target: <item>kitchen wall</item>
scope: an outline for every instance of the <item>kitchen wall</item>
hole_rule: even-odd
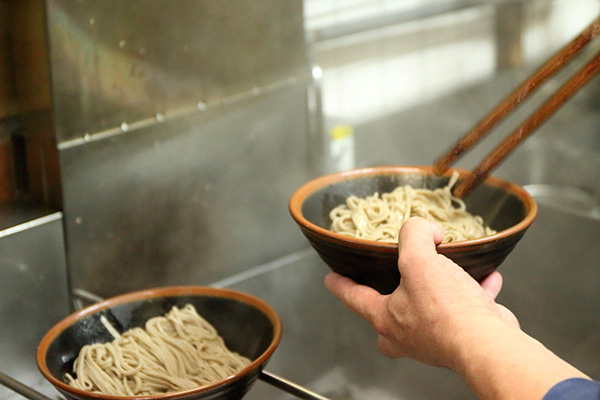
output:
[[[38,203],[62,212],[69,281],[73,288],[107,296],[144,287],[190,283],[207,284],[297,250],[305,245],[287,212],[287,202],[294,189],[320,171],[322,152],[308,104],[315,97],[304,34],[302,1],[260,1],[238,0],[216,3],[200,0],[184,0],[168,5],[159,0],[86,2],[70,0],[28,0],[0,2],[0,200],[9,203]]]
[[[600,13],[600,3],[596,0],[529,0],[508,2],[480,1],[396,1],[392,0],[316,1],[307,0],[306,23],[309,36],[313,38],[311,49],[314,61],[322,68],[323,109],[333,144],[340,135],[334,133],[340,125],[349,125],[354,128],[354,140],[359,157],[362,144],[372,142],[365,131],[357,132],[357,128],[490,80],[500,70],[535,67],[573,38]],[[490,93],[491,105],[500,101],[508,92]],[[365,165],[366,159],[356,158],[352,166]],[[397,127],[398,135],[402,136],[402,127]],[[330,165],[330,169],[340,169],[335,165]],[[474,125],[478,117],[469,122]],[[449,145],[454,139],[446,139]]]
[[[238,0],[214,4],[201,0],[180,1],[165,10],[160,0],[86,2],[67,0],[1,2],[0,78],[1,134],[0,194],[8,201],[30,198],[62,211],[71,286],[105,296],[153,285],[214,282],[302,248],[306,244],[287,214],[287,200],[297,185],[326,171],[372,163],[373,143],[362,126],[489,79],[497,70],[535,64],[574,36],[600,9],[598,0],[525,0],[521,2],[356,0],[257,2]],[[345,151],[342,163],[336,164],[328,151]],[[328,136],[330,131],[346,141],[340,145]]]
[[[26,0],[22,1],[0,1],[0,197],[1,203],[29,199],[58,208],[61,202],[61,193],[57,151],[52,118],[52,105],[44,4],[43,0]]]
[[[287,202],[294,189],[309,178],[319,152],[310,152],[310,118],[307,105],[311,80],[304,40],[302,3],[297,1],[265,2],[239,0],[217,3],[199,0],[175,2],[166,9],[163,1],[107,1],[94,3],[52,0],[47,5],[55,120],[64,198],[64,214],[70,275],[73,287],[106,296],[145,287],[184,284],[207,284],[304,247],[287,213]]]

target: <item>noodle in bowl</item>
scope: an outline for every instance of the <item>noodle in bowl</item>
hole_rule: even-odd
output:
[[[44,336],[38,348],[37,363],[41,373],[59,392],[69,399],[86,400],[96,399],[115,400],[150,398],[158,400],[201,399],[241,399],[259,376],[281,339],[281,322],[278,315],[268,304],[253,296],[237,291],[198,286],[182,286],[144,290],[111,298],[72,314],[58,323]],[[158,392],[142,389],[138,392],[105,394],[89,386],[72,387],[66,374],[74,374],[70,378],[89,377],[90,369],[82,370],[81,362],[73,368],[75,360],[85,346],[104,353],[97,365],[119,353],[119,363],[126,371],[119,372],[120,376],[137,373],[149,359],[140,360],[135,352],[161,352],[150,348],[163,340],[170,346],[183,347],[179,355],[172,347],[167,354],[157,357],[170,360],[168,369],[212,370],[209,381],[194,373],[195,377],[168,378],[172,372],[150,371],[152,384],[160,383]],[[181,354],[195,351],[188,346],[196,346],[199,351],[212,354],[203,362]],[[131,340],[154,344],[143,350],[131,350]],[[182,385],[165,391],[162,386],[171,378]],[[124,340],[127,346],[117,349],[112,346]],[[147,376],[140,375],[139,384],[143,384]],[[130,387],[134,388],[136,378],[130,378]],[[96,365],[98,360],[94,359],[91,365]]]
[[[348,197],[345,203],[334,208],[329,214],[332,221],[330,229],[334,232],[353,237],[383,242],[398,243],[399,228],[411,217],[417,216],[440,224],[445,230],[443,243],[477,239],[495,234],[496,231],[485,225],[481,217],[468,212],[463,200],[454,196],[451,192],[459,176],[456,170],[445,187],[433,189],[421,188],[414,188],[409,185],[399,186],[389,193],[375,194],[362,198],[353,195]]]
[[[398,187],[410,186],[415,192],[424,189],[435,191],[450,186],[453,172],[458,173],[458,182],[470,172],[457,169],[440,176],[435,175],[430,166],[383,166],[356,169],[322,176],[306,183],[295,191],[289,202],[290,214],[321,259],[333,270],[358,282],[372,287],[382,293],[390,293],[398,286],[400,278],[397,266],[397,239],[382,241],[331,231],[331,211],[345,202],[351,196],[364,199],[375,194],[389,193]],[[512,250],[534,220],[537,213],[537,206],[533,198],[521,187],[496,177],[489,177],[463,199],[466,210],[471,214],[480,217],[483,224],[494,230],[479,238],[447,242],[437,246],[438,252],[453,260],[477,280],[481,280],[498,267]],[[399,226],[390,231],[399,230]]]
[[[103,315],[100,320],[114,338],[111,342],[84,345],[74,362],[72,372],[64,374],[70,386],[86,391],[111,395],[141,397],[187,390],[210,384],[234,375],[251,363],[249,359],[229,350],[215,328],[198,314],[193,304],[186,304],[182,309],[174,305],[167,314],[150,318],[143,327],[132,328],[121,335]]]

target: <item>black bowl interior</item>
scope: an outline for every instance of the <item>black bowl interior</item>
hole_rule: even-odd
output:
[[[49,346],[46,355],[46,362],[50,373],[63,382],[65,373],[71,372],[73,363],[82,347],[86,344],[112,341],[112,337],[101,322],[99,317],[104,316],[120,333],[135,327],[143,327],[146,321],[152,317],[165,314],[174,306],[182,307],[188,304],[194,305],[199,314],[212,324],[223,338],[229,349],[254,360],[266,351],[274,338],[274,326],[265,314],[251,305],[234,299],[210,296],[191,295],[185,296],[162,297],[136,301],[111,307],[81,318],[58,335]]]
[[[317,190],[305,199],[302,205],[302,214],[307,220],[324,229],[329,229],[331,224],[329,212],[338,205],[345,203],[347,197],[354,195],[360,197],[369,196],[376,192],[383,193],[392,191],[398,186],[409,185],[415,188],[426,188],[431,190],[446,186],[449,180],[447,176],[426,175],[416,174],[361,176],[333,183]],[[513,193],[509,191],[498,181],[498,185],[485,183],[478,186],[463,199],[469,212],[482,217],[485,224],[499,232],[509,228],[523,220],[527,213],[526,205]]]

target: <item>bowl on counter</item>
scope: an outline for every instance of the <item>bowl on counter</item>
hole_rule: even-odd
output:
[[[143,290],[107,299],[70,315],[55,325],[44,337],[39,345],[36,358],[40,372],[66,399],[79,400],[132,400],[141,398],[98,394],[74,388],[66,384],[65,373],[71,372],[74,361],[85,344],[113,341],[113,337],[102,322],[102,316],[121,333],[135,327],[143,327],[146,321],[153,317],[166,314],[174,306],[182,307],[191,303],[200,315],[213,325],[229,349],[250,359],[251,363],[236,374],[214,383],[183,391],[147,396],[143,398],[156,400],[229,399],[241,399],[259,376],[281,340],[282,328],[280,318],[271,306],[256,297],[237,291],[200,286],[180,286]]]
[[[370,286],[384,294],[391,293],[398,286],[400,279],[397,264],[397,244],[356,238],[333,232],[329,229],[331,222],[329,212],[338,205],[345,203],[346,198],[352,195],[364,197],[377,193],[391,192],[396,187],[408,184],[414,188],[433,189],[446,186],[453,171],[458,171],[460,181],[471,172],[455,169],[440,176],[435,175],[430,166],[383,166],[357,169],[330,174],[309,181],[296,190],[288,203],[291,215],[311,245],[322,259],[332,270],[350,278],[358,283]],[[482,217],[485,224],[498,232],[490,236],[471,240],[443,243],[437,246],[438,251],[458,264],[479,282],[496,269],[514,248],[536,217],[537,205],[532,196],[520,186],[495,177],[488,177],[484,182],[474,189],[463,199],[469,212]]]

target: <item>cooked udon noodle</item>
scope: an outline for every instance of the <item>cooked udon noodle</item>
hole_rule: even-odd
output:
[[[417,216],[437,222],[445,228],[444,243],[480,238],[494,234],[496,231],[484,225],[483,220],[480,216],[475,216],[466,211],[465,203],[459,198],[452,195],[451,190],[458,178],[458,173],[455,172],[445,187],[432,190],[422,188],[416,189],[408,185],[396,187],[391,193],[375,193],[365,198],[351,196],[346,199],[346,204],[339,205],[330,212],[332,223],[330,229],[334,232],[362,239],[384,242],[397,243],[400,226],[410,217]]]
[[[111,395],[128,396],[144,396],[184,390],[199,387],[231,376],[249,364],[250,360],[227,349],[223,340],[212,325],[199,315],[193,305],[189,304],[182,308],[174,307],[167,314],[149,319],[145,325],[145,329],[139,328],[130,329],[121,335],[104,319],[103,323],[115,338],[112,342],[84,345],[72,368],[75,375],[66,374],[67,381],[72,386],[86,391]]]

